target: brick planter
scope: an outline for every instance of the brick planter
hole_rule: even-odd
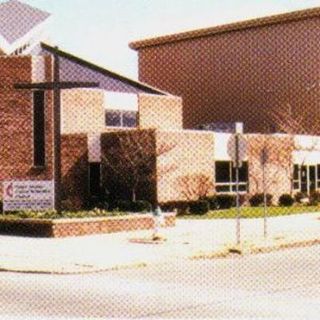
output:
[[[85,235],[111,233],[127,231],[142,230],[153,228],[154,224],[153,216],[150,214],[135,214],[133,215],[129,215],[117,217],[110,217],[74,219],[55,219],[51,220],[43,219],[19,219],[15,220],[9,219],[0,220],[0,234],[5,235],[11,235],[37,237],[68,237]],[[175,214],[169,213],[165,215],[166,228],[175,226]]]

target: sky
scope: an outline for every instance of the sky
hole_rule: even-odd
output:
[[[320,6],[320,0],[19,0],[49,12],[53,15],[52,22],[49,30],[51,42],[60,48],[111,70],[134,79],[138,79],[137,52],[129,48],[128,44],[133,41],[168,34],[219,25],[232,22],[308,8]]]

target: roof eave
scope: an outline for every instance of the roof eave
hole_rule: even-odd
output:
[[[227,24],[213,27],[200,29],[179,33],[141,40],[135,41],[130,43],[129,47],[134,50],[139,50],[148,47],[168,44],[170,43],[208,36],[229,32],[245,30],[246,29],[262,27],[281,23],[290,22],[296,21],[309,18],[318,17],[320,16],[320,7],[316,7],[314,8],[296,11],[280,14],[248,20]]]
[[[123,82],[136,88],[146,92],[146,93],[164,95],[169,95],[169,93],[165,92],[153,87],[146,84],[129,78],[94,64],[88,61],[66,52],[42,42],[41,43],[41,47],[49,52],[58,54],[60,56],[70,60],[78,64],[91,69],[102,74]]]

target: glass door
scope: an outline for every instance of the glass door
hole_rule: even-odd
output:
[[[308,193],[308,167],[304,165],[302,165],[300,169],[300,182],[301,192],[306,193]]]
[[[316,169],[314,165],[312,165],[308,167],[309,169],[309,193],[315,191],[316,189]]]

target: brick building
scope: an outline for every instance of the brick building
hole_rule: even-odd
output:
[[[97,196],[102,188],[119,198],[132,198],[132,184],[136,187],[135,198],[148,200],[152,203],[196,199],[199,195],[199,185],[205,183],[208,193],[235,193],[235,171],[232,164],[233,154],[233,134],[219,132],[184,129],[190,119],[183,108],[182,99],[143,83],[129,79],[44,43],[40,37],[30,53],[27,48],[15,49],[18,44],[12,45],[11,52],[0,55],[0,198],[2,198],[4,181],[55,181],[56,164],[54,159],[56,148],[54,132],[56,100],[54,92],[48,89],[55,79],[58,58],[60,84],[95,83],[96,88],[64,88],[58,96],[61,107],[59,118],[61,122],[59,138],[61,142],[61,195],[64,207],[73,209],[85,207],[92,196]],[[313,136],[299,136],[288,134],[252,134],[243,134],[243,164],[240,170],[240,191],[246,195],[263,191],[263,174],[267,191],[277,198],[280,194],[298,191],[309,192],[320,188],[320,138]],[[5,10],[16,14],[19,1],[7,1]],[[201,105],[203,92],[195,105]],[[32,30],[25,29],[27,40]],[[134,180],[142,172],[142,179]],[[18,88],[22,83],[24,90]],[[179,80],[173,77],[172,82]],[[169,72],[166,79],[171,77]]]
[[[245,132],[253,133],[288,132],[282,122],[294,122],[299,118],[299,126],[295,126],[296,133],[320,134],[320,111],[319,63],[320,45],[320,7],[305,10],[187,32],[133,42],[129,46],[138,51],[139,63],[139,80],[181,97],[184,103],[183,110],[184,128],[198,128],[199,126],[226,123],[243,122]],[[283,115],[288,118],[283,120]]]

